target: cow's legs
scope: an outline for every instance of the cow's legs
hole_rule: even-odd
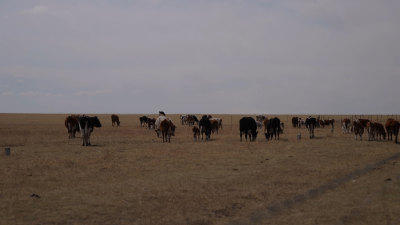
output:
[[[83,141],[82,146],[88,146],[88,136],[87,132],[89,132],[85,129],[86,130],[83,130],[82,141],[82,143]]]
[[[72,136],[71,132],[72,132],[71,124],[68,122],[67,127],[68,125],[67,130],[68,128],[69,140]]]
[[[314,126],[311,124],[309,125],[310,139],[313,138],[314,138]]]
[[[85,126],[83,130],[84,130],[83,141],[84,142],[83,146],[88,146],[89,136],[88,121],[86,121]]]
[[[88,135],[87,140],[88,138],[87,144],[90,146],[91,145],[90,141],[90,137],[93,130],[91,129],[89,130],[88,128]]]
[[[76,136],[77,128],[76,130],[76,125],[75,125],[72,130],[72,138],[75,138]]]

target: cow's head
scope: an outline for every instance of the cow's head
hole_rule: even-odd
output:
[[[92,122],[94,127],[101,127],[102,126],[97,116],[93,117],[92,118]]]

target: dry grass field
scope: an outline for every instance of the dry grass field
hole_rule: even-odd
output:
[[[65,115],[13,114],[0,114],[0,225],[23,224],[43,225],[58,224],[138,224],[183,225],[240,224],[295,224],[299,225],[334,224],[400,224],[400,145],[385,141],[368,141],[365,134],[363,141],[355,141],[353,134],[342,134],[339,121],[343,116],[336,116],[335,130],[332,134],[329,128],[315,130],[316,139],[309,140],[306,128],[292,128],[286,115],[279,116],[285,124],[285,129],[280,141],[267,142],[260,133],[257,142],[239,142],[238,122],[242,115],[214,115],[223,119],[224,127],[218,134],[213,134],[209,142],[193,142],[190,127],[179,125],[179,115],[170,116],[177,126],[176,136],[168,144],[157,138],[154,131],[139,126],[139,115],[120,115],[121,127],[112,127],[110,115],[98,115],[104,127],[94,130],[91,140],[93,146],[82,147],[81,138],[69,139],[64,123]],[[372,120],[386,120],[387,116],[372,116]],[[10,157],[3,154],[6,147],[12,148]],[[300,132],[303,138],[296,139]]]

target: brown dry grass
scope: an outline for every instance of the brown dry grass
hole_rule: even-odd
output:
[[[99,115],[103,127],[95,130],[92,136],[92,147],[82,147],[80,138],[70,141],[63,123],[66,115],[0,114],[0,202],[0,224],[186,224],[193,225],[228,224],[400,224],[400,159],[395,158],[352,177],[352,172],[374,164],[399,152],[400,146],[390,142],[355,141],[353,135],[342,134],[338,122],[333,135],[328,128],[316,130],[316,139],[308,140],[306,129],[296,129],[289,126],[290,116],[279,116],[287,126],[280,141],[265,142],[265,138],[259,135],[256,143],[239,142],[238,121],[242,115],[214,115],[224,120],[224,129],[209,142],[193,142],[190,127],[180,126],[177,115],[170,116],[178,127],[170,144],[163,144],[155,135],[154,131],[139,127],[139,115],[120,115],[121,127],[112,127],[110,115]],[[6,157],[3,151],[5,147],[11,147],[11,155]],[[385,120],[388,116],[371,116],[373,120]],[[302,132],[302,140],[297,140],[296,135]],[[334,116],[337,121],[346,116]],[[36,193],[40,198],[30,197]]]

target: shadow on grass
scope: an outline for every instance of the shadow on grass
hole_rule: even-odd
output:
[[[107,145],[101,144],[92,144],[88,146],[81,146],[83,147],[87,147],[91,148],[96,147],[104,147]]]

